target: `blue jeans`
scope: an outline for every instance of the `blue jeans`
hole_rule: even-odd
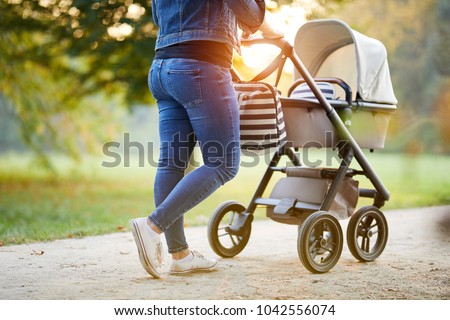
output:
[[[239,113],[236,95],[231,83],[231,77],[228,69],[206,62],[189,59],[155,59],[152,64],[148,79],[150,90],[157,101],[159,113],[160,154],[154,187],[155,210],[148,217],[165,235],[169,253],[179,252],[188,248],[184,232],[184,214],[205,199],[217,189],[236,175],[239,167]],[[193,149],[198,140],[201,151],[204,165],[185,175]]]

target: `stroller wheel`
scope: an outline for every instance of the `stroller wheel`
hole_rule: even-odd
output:
[[[382,212],[376,206],[366,206],[361,208],[355,213],[352,216],[349,222],[347,230],[347,241],[349,249],[353,256],[360,261],[365,262],[369,262],[375,260],[383,251],[386,245],[388,236],[388,227],[387,222]]]
[[[297,251],[302,264],[310,271],[314,273],[324,273],[333,268],[339,259],[343,248],[343,235],[341,227],[337,219],[326,211],[318,211],[309,216],[299,228]]]
[[[253,216],[244,214],[246,209],[243,205],[236,201],[228,201],[221,204],[215,211],[211,217],[208,226],[208,239],[211,247],[215,253],[222,257],[226,258],[233,257],[241,252],[249,241],[251,230],[251,223]]]

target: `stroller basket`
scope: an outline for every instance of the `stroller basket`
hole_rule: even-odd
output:
[[[286,212],[281,211],[277,211],[277,207],[268,206],[266,210],[266,215],[273,220],[278,222],[290,224],[301,225],[308,216],[314,211],[318,211],[332,183],[337,170],[321,168],[312,168],[292,167],[285,170],[287,177],[280,179],[276,184],[270,195],[270,199],[278,199],[278,206],[283,200],[296,199],[293,209]],[[340,185],[337,193],[330,208],[330,212],[338,219],[345,219],[351,216],[356,206],[358,199],[358,182],[350,177],[345,177]]]

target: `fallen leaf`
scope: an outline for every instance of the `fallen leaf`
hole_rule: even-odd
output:
[[[68,233],[70,234],[67,234],[68,239],[69,238],[73,238],[73,234],[72,233]]]
[[[0,241],[0,247],[3,246],[4,246],[4,242],[2,241]]]
[[[405,268],[393,266],[391,265],[392,268],[399,270],[405,270]]]
[[[34,251],[30,254],[32,255],[36,255],[40,256],[44,254],[44,251],[41,250],[39,251],[32,250]]]
[[[276,300],[291,300],[295,299],[294,297],[290,296],[277,296],[273,299]]]
[[[125,229],[125,227],[123,226],[117,226],[116,229],[120,231],[126,230]]]

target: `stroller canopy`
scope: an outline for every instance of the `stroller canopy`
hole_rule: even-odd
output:
[[[387,59],[387,53],[383,44],[377,40],[366,36],[352,29],[344,22],[337,20],[316,20],[305,23],[298,31],[294,43],[295,51],[313,77],[332,77],[341,78],[352,88],[354,101],[358,92],[363,101],[396,105],[397,101],[393,91]],[[299,78],[299,73],[295,70],[294,77]]]

